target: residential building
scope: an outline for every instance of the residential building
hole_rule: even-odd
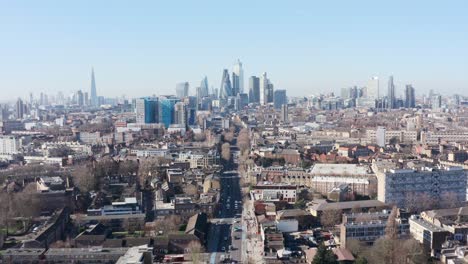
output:
[[[464,170],[460,167],[454,167],[440,166],[434,167],[428,164],[418,164],[411,162],[404,164],[399,164],[395,162],[385,162],[377,161],[373,163],[373,169],[376,174],[378,182],[378,200],[388,204],[393,203],[400,207],[407,206],[407,195],[426,195],[440,201],[442,196],[450,192],[459,201],[466,201],[467,178]]]

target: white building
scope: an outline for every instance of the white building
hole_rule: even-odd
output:
[[[400,207],[405,206],[408,195],[426,195],[440,200],[445,194],[450,193],[460,201],[466,201],[467,178],[464,170],[460,167],[418,167],[420,168],[406,166],[406,168],[401,169],[396,166],[388,167],[389,163],[383,166],[378,161],[373,164],[378,181],[378,200],[385,203],[390,204],[394,203]]]
[[[21,147],[21,144],[20,139],[14,136],[0,136],[0,155],[11,155],[18,154]]]

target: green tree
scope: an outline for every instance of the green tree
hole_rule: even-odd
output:
[[[317,252],[313,259],[312,264],[337,264],[338,262],[336,257],[332,250],[328,250],[325,246],[326,245],[322,244],[318,246]]]
[[[360,256],[355,260],[354,264],[368,264],[368,262],[366,258],[361,256]]]

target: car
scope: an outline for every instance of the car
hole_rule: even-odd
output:
[[[224,251],[226,250],[225,247],[222,247],[221,250]]]
[[[228,237],[224,237],[224,241],[227,241],[228,239]]]

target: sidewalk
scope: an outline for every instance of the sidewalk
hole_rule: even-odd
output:
[[[244,204],[243,217],[242,215],[243,227],[243,248],[245,248],[242,253],[242,257],[243,263],[264,263],[263,256],[263,250],[264,248],[263,241],[258,233],[258,226],[256,216],[255,218],[253,203],[251,200],[247,200]]]

